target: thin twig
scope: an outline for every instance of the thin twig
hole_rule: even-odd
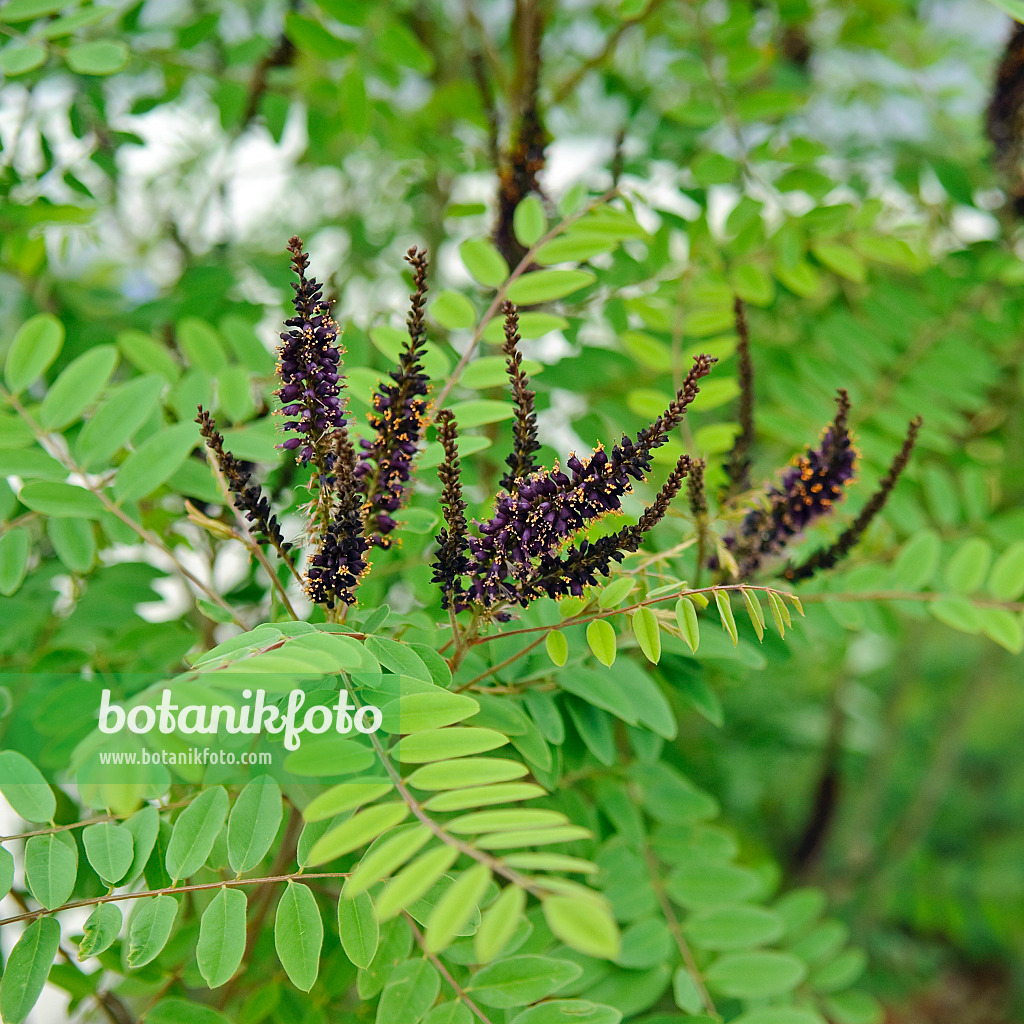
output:
[[[204,583],[179,561],[171,549],[162,539],[134,521],[120,506],[110,500],[103,489],[90,483],[88,474],[67,454],[51,443],[47,444],[49,436],[32,418],[14,395],[0,387],[0,397],[6,400],[29,426],[41,446],[69,472],[78,475],[85,483],[85,489],[99,500],[107,510],[127,526],[145,542],[163,552],[170,560],[180,575],[195,586],[213,602],[229,613],[231,620],[246,631],[250,628],[218,593]]]
[[[414,919],[407,912],[403,911],[404,916],[413,934],[414,939],[423,951],[425,956],[456,994],[459,1000],[484,1024],[492,1024],[491,1020],[480,1009],[455,979],[437,956],[426,949],[424,935],[419,929]]]
[[[185,893],[216,889],[224,887],[231,888],[303,880],[347,878],[350,872],[329,872],[307,873],[300,871],[293,873],[247,879],[243,878],[224,880],[214,882],[118,894],[111,894],[70,902],[51,910],[43,908],[0,920],[0,927],[26,920],[31,920],[68,910],[108,903],[130,901],[163,895],[175,895]]]
[[[507,296],[509,287],[529,268],[540,248],[566,230],[573,223],[619,194],[618,188],[613,188],[593,200],[580,210],[562,220],[531,246],[517,266],[497,290],[489,306],[481,318],[467,347],[439,393],[434,399],[424,421],[424,431],[429,424],[435,412],[442,408],[464,369],[471,359],[487,324],[499,311]]]
[[[654,854],[649,848],[645,847],[644,852],[650,879],[670,933],[682,958],[686,969],[700,997],[705,1010],[712,1016],[717,1016],[717,1009],[707,990],[691,950],[683,935],[678,919],[665,890],[660,873],[660,867]]]
[[[543,634],[517,652],[496,665],[488,669],[470,681],[456,688],[453,692],[459,693],[472,688],[490,676],[495,674],[521,658],[546,640]]]

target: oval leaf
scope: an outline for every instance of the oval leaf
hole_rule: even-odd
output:
[[[266,774],[249,781],[236,800],[228,821],[227,838],[228,858],[231,868],[239,874],[254,868],[268,852],[276,837],[283,813],[280,787],[274,779]]]
[[[51,313],[40,313],[26,321],[16,333],[8,353],[4,369],[4,374],[7,385],[14,394],[18,394],[35,381],[54,361],[62,348],[65,336],[64,325]]]
[[[57,806],[53,792],[38,769],[23,755],[16,751],[9,750],[0,752],[0,790],[16,814],[27,821],[39,823],[52,821]]]
[[[127,962],[129,967],[141,967],[155,959],[165,946],[170,935],[178,909],[178,903],[174,896],[164,894],[142,901],[143,904],[133,916],[129,929]]]
[[[370,896],[366,892],[361,892],[351,899],[343,898],[339,901],[338,914],[340,940],[345,953],[353,964],[362,969],[368,968],[376,953],[379,942],[379,926]]]
[[[209,988],[216,988],[226,983],[236,972],[244,955],[246,940],[246,896],[241,890],[225,887],[220,890],[204,911],[201,919],[196,954],[198,967]]]
[[[173,881],[189,877],[205,863],[226,820],[229,802],[227,794],[223,787],[217,786],[204,791],[185,808],[175,822],[165,858],[166,871]]]
[[[3,980],[0,989],[0,1013],[5,1024],[21,1024],[29,1015],[43,989],[60,945],[60,926],[53,917],[43,917],[31,923],[21,936],[11,953],[3,972]]]
[[[324,931],[321,916],[312,892],[307,886],[289,881],[279,903],[275,921],[275,945],[278,957],[289,978],[296,987],[307,992],[311,989],[317,978]]]

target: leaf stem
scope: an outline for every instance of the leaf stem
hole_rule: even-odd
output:
[[[326,872],[308,873],[301,871],[292,873],[252,878],[232,879],[182,886],[172,886],[159,889],[117,894],[111,894],[70,902],[51,910],[41,908],[18,915],[0,919],[0,927],[26,920],[32,920],[67,910],[107,903],[129,901],[163,895],[173,895],[222,888],[232,888],[304,880],[348,878],[349,872]]]

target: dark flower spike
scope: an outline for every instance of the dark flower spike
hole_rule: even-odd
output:
[[[545,594],[550,597],[582,595],[584,588],[597,584],[597,575],[608,576],[613,563],[621,562],[626,555],[638,551],[644,537],[663,519],[684,481],[697,464],[688,455],[683,453],[653,503],[645,511],[637,523],[592,542],[585,540],[560,557],[545,554],[522,590],[526,600]]]
[[[249,531],[259,540],[270,544],[288,564],[292,564],[292,558],[289,552],[290,546],[284,539],[278,522],[271,510],[269,500],[263,495],[259,485],[251,482],[250,475],[233,455],[224,449],[224,437],[218,430],[211,414],[200,405],[195,420],[200,426],[200,432],[213,456],[233,496],[233,503],[250,524]]]
[[[346,429],[342,428],[335,433],[332,463],[334,474],[334,504],[331,518],[323,532],[317,552],[311,557],[307,571],[307,594],[313,602],[332,608],[339,602],[351,605],[355,601],[354,590],[369,567],[365,556],[369,546],[364,533],[362,498],[355,480],[356,454]]]
[[[509,491],[498,495],[494,517],[477,525],[480,536],[469,538],[473,578],[468,597],[488,607],[500,601],[521,601],[518,582],[531,576],[534,559],[554,554],[563,544],[598,518],[621,507],[621,498],[632,490],[632,480],[643,480],[651,465],[651,452],[668,441],[668,432],[678,425],[699,391],[698,381],[709,373],[715,359],[700,354],[669,408],[632,440],[626,436],[608,452],[599,447],[585,463],[572,453],[566,463],[571,478],[557,467],[517,480]]]
[[[413,247],[405,256],[413,268],[415,289],[411,297],[411,309],[407,321],[409,338],[400,355],[398,368],[389,375],[393,383],[384,386],[373,396],[373,410],[369,415],[370,425],[376,435],[373,440],[362,439],[363,452],[355,471],[355,479],[364,493],[366,529],[371,543],[383,548],[391,547],[390,535],[396,525],[393,515],[402,505],[414,458],[423,436],[428,379],[420,362],[426,343],[426,331],[423,314],[427,290],[426,278],[428,266],[426,253]]]
[[[707,518],[709,512],[705,487],[705,480],[706,460],[702,458],[693,461],[690,471],[687,476],[687,498],[691,514],[695,522],[700,522]]]
[[[726,538],[725,543],[736,558],[739,578],[746,579],[760,567],[765,557],[780,553],[792,538],[806,530],[815,520],[831,512],[835,504],[843,499],[847,485],[852,481],[857,455],[848,429],[849,399],[847,392],[841,389],[838,393],[836,417],[824,433],[818,448],[807,450],[784,475],[780,485],[769,489],[765,496],[765,505],[749,512],[740,525],[738,533]]]
[[[513,303],[506,301],[502,306],[505,340],[503,345],[515,412],[513,450],[506,460],[509,470],[501,479],[500,486],[509,492],[513,487],[515,481],[531,474],[536,470],[534,455],[540,447],[537,437],[537,423],[535,409],[535,392],[529,389],[529,379],[522,369],[522,357],[518,347],[521,340],[518,330],[518,311]]]
[[[891,463],[885,476],[872,496],[860,513],[832,545],[817,552],[799,567],[787,567],[783,574],[786,579],[797,581],[809,578],[819,571],[830,569],[847,556],[859,541],[874,518],[881,512],[900,477],[909,462],[923,419],[919,415],[909,423],[907,433],[899,451]]]
[[[513,99],[516,117],[507,149],[498,166],[498,215],[493,237],[495,245],[511,268],[517,266],[527,251],[516,238],[514,228],[514,213],[519,203],[529,194],[542,194],[539,176],[545,165],[545,149],[549,139],[541,113],[538,100],[541,63],[541,47],[544,28],[544,13],[539,4],[530,4],[518,43],[518,94]]]
[[[299,237],[292,237],[288,244],[293,269],[299,279],[294,286],[296,316],[285,321],[289,330],[281,334],[282,343],[279,349],[278,374],[282,384],[276,393],[282,403],[284,416],[292,417],[283,428],[296,432],[298,436],[288,438],[280,447],[297,453],[297,461],[303,465],[314,463],[320,478],[328,477],[334,446],[333,432],[346,426],[340,393],[341,382],[340,369],[341,350],[337,323],[330,317],[328,304],[322,299],[322,285],[314,279],[305,278],[309,260]]]
[[[437,435],[445,455],[437,470],[442,486],[441,504],[446,525],[435,537],[439,548],[434,560],[432,581],[442,588],[442,607],[447,609],[459,603],[463,589],[462,579],[469,567],[467,538],[466,503],[463,499],[460,476],[460,463],[457,446],[457,423],[451,410],[443,409],[437,415]]]
[[[751,449],[754,442],[754,419],[753,368],[751,356],[749,331],[743,301],[737,296],[734,301],[735,324],[738,336],[737,353],[737,364],[738,382],[740,390],[738,412],[740,431],[736,438],[728,460],[724,468],[730,482],[725,491],[726,497],[750,490]]]

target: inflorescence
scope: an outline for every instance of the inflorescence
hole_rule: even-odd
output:
[[[414,248],[405,256],[413,269],[415,288],[408,322],[409,334],[389,383],[375,393],[369,421],[372,437],[361,440],[361,455],[356,454],[342,395],[344,384],[340,331],[323,296],[323,285],[305,275],[310,261],[299,238],[293,237],[287,244],[296,278],[294,303],[295,315],[286,321],[278,353],[279,396],[288,436],[278,447],[295,453],[297,464],[312,467],[309,533],[313,550],[306,572],[305,589],[311,600],[326,607],[354,603],[356,586],[369,568],[368,553],[372,545],[387,547],[396,524],[393,515],[402,506],[414,456],[423,439],[428,382],[420,362],[426,341],[424,309],[428,263],[426,254]],[[224,446],[211,415],[201,408],[197,420],[238,508],[245,511],[255,538],[269,540],[284,556],[288,550],[267,501]]]
[[[764,567],[765,563],[784,554],[791,543],[817,521],[832,513],[854,480],[858,455],[849,427],[850,399],[845,388],[837,392],[837,412],[816,446],[808,447],[785,472],[778,484],[766,487],[754,506],[746,511],[737,528],[726,534],[722,541],[723,550],[708,560],[712,570],[729,563],[735,577],[745,581]],[[807,579],[819,570],[831,568],[851,551],[883,507],[908,463],[922,423],[920,416],[910,422],[904,442],[879,486],[855,520],[832,545],[817,552],[800,566],[784,565],[781,575],[790,580]],[[725,467],[728,482],[722,496],[726,503],[749,488],[750,450],[753,440],[753,382],[748,335],[742,304],[736,300],[737,329],[740,339],[740,416],[742,428]],[[705,499],[691,491],[691,508]]]
[[[668,441],[668,432],[678,426],[699,391],[698,382],[709,373],[715,360],[705,354],[697,357],[685,381],[666,411],[633,439],[626,436],[608,452],[600,446],[585,460],[572,453],[566,461],[567,474],[559,468],[533,470],[532,454],[536,447],[531,397],[516,349],[518,340],[514,306],[505,305],[507,364],[517,411],[513,453],[491,519],[474,521],[476,535],[470,535],[463,521],[451,513],[451,498],[461,496],[451,486],[452,465],[457,466],[454,421],[444,421],[446,462],[441,471],[448,528],[437,537],[441,550],[434,566],[434,577],[457,610],[473,606],[497,615],[501,605],[526,605],[538,597],[578,594],[629,552],[637,550],[643,536],[662,518],[692,465],[688,456],[681,458],[661,493],[637,524],[594,541],[575,539],[602,517],[621,509],[621,500],[651,468],[651,452]]]
[[[507,619],[510,606],[525,606],[540,597],[578,596],[641,545],[644,538],[664,517],[685,483],[691,512],[700,533],[700,553],[710,535],[703,462],[683,453],[656,497],[637,522],[593,539],[587,534],[602,517],[622,511],[622,500],[651,470],[653,453],[682,421],[716,359],[699,354],[671,403],[651,424],[607,449],[599,444],[586,458],[571,452],[563,467],[539,468],[535,393],[523,368],[516,306],[506,301],[504,351],[514,411],[513,443],[489,519],[467,521],[455,418],[449,409],[436,413],[437,437],[444,454],[438,470],[444,525],[437,535],[432,579],[442,590],[442,605],[454,614],[467,608],[486,619]],[[356,587],[368,570],[370,549],[390,547],[400,509],[408,498],[415,456],[423,444],[428,415],[429,381],[422,364],[427,342],[424,318],[428,264],[426,253],[412,247],[406,256],[414,274],[407,337],[396,367],[373,396],[369,437],[353,440],[343,396],[344,379],[340,333],[318,281],[307,277],[309,259],[299,238],[291,238],[288,247],[295,276],[294,311],[281,337],[277,370],[286,438],[278,447],[294,453],[299,466],[310,467],[308,521],[310,553],[304,583],[309,599],[329,609],[354,603]],[[708,564],[745,579],[785,552],[792,540],[836,507],[854,477],[857,456],[848,425],[850,405],[847,392],[839,390],[836,415],[816,446],[809,447],[727,534]],[[237,509],[244,513],[254,539],[273,546],[294,571],[293,556],[267,499],[242,464],[229,453],[210,413],[200,406],[197,422]],[[921,424],[918,417],[876,493],[836,542],[799,566],[785,565],[783,575],[795,581],[832,566],[849,552],[885,503],[908,461]],[[749,487],[753,425],[752,366],[742,303],[735,304],[740,341],[741,433],[726,464],[725,504],[742,500]]]

